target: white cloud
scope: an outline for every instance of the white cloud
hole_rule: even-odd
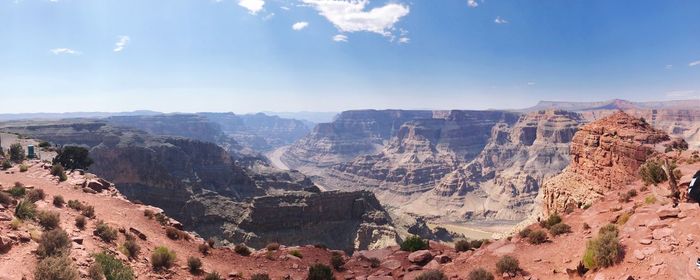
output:
[[[238,5],[245,8],[249,11],[250,14],[254,15],[261,11],[263,9],[265,2],[264,0],[238,0]]]
[[[676,90],[672,91],[669,91],[664,94],[668,97],[675,98],[685,97],[683,98],[694,97],[696,96],[692,96],[697,92],[694,90]]]
[[[478,7],[479,5],[477,1],[475,0],[468,0],[467,3],[469,7],[474,8]]]
[[[401,43],[405,44],[410,42],[410,38],[406,37],[403,37],[399,38],[399,43]]]
[[[292,29],[297,31],[301,30],[305,28],[310,24],[307,22],[301,21],[303,22],[297,22],[292,25]]]
[[[348,42],[348,37],[345,35],[339,34],[334,36],[333,37],[333,41],[338,42]]]
[[[527,84],[528,86],[532,86],[536,85],[536,82],[532,81],[528,81]]]
[[[509,21],[500,17],[501,16],[497,16],[495,20],[493,21],[497,24],[505,24],[509,23]]]
[[[115,46],[113,50],[115,52],[120,52],[125,49],[126,46],[130,40],[130,37],[128,36],[120,36],[119,35],[118,40],[115,44]]]
[[[78,51],[68,48],[54,48],[56,49],[51,49],[50,52],[51,52],[55,55],[60,55],[64,54],[69,55],[78,55],[82,54]]]
[[[288,11],[290,10],[290,8],[286,6],[281,6],[280,9]]]
[[[667,65],[665,65],[665,69],[667,70],[671,70],[673,67],[673,65],[669,64]]]
[[[694,61],[689,63],[689,67],[693,67],[699,65],[700,65],[700,60],[696,61]]]
[[[391,3],[365,11],[367,4],[369,4],[369,0],[302,0],[302,2],[314,8],[337,28],[340,32],[357,32],[364,31],[377,33],[386,36],[392,36],[392,32],[396,23],[403,17],[409,14],[410,10],[408,6],[400,3]]]

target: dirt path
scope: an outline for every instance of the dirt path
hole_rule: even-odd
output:
[[[286,152],[289,147],[290,146],[282,146],[272,151],[265,154],[265,155],[270,161],[273,166],[279,169],[286,170],[290,170],[290,169],[281,159],[282,155]]]

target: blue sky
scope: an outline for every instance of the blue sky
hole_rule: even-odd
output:
[[[572,1],[550,0],[524,1],[485,0],[373,0],[369,1],[307,0],[0,0],[0,104],[31,104],[27,106],[3,106],[4,112],[115,111],[150,109],[168,112],[231,111],[242,113],[262,111],[336,111],[361,108],[454,109],[519,108],[533,105],[539,100],[591,101],[621,98],[641,101],[698,98],[700,94],[700,1]]]

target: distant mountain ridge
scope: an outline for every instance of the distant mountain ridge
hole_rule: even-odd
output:
[[[700,110],[700,99],[681,100],[659,101],[637,102],[620,99],[612,99],[612,100],[589,102],[546,101],[541,101],[535,106],[523,109],[521,110],[526,112],[551,109],[556,109],[572,111],[614,110],[643,109],[679,109]]]

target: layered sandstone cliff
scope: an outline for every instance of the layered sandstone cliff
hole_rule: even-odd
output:
[[[571,163],[563,173],[546,182],[542,192],[545,209],[550,212],[563,211],[568,207],[580,207],[596,200],[607,191],[626,185],[637,179],[639,167],[655,152],[655,145],[670,139],[667,134],[654,128],[647,122],[620,111],[584,126],[574,135],[570,150]]]

